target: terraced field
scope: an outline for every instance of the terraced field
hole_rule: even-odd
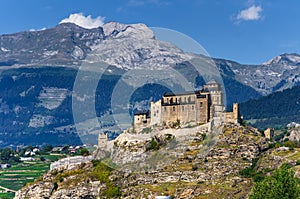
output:
[[[28,162],[24,162],[17,165],[13,165],[11,168],[0,170],[0,198],[2,199],[7,198],[9,199],[14,197],[14,193],[10,192],[20,190],[26,183],[34,182],[33,181],[49,170],[50,166],[50,163],[54,160],[59,159],[56,157],[52,157],[51,155],[51,158],[46,157],[46,161],[40,161],[40,159],[36,157],[37,161]],[[4,189],[6,188],[12,191],[8,191]]]

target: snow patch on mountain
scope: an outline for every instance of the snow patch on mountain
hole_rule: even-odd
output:
[[[8,52],[11,51],[3,47],[1,47],[1,51],[6,52]]]
[[[292,63],[296,64],[299,63],[300,63],[300,55],[293,53],[295,54],[285,54],[274,57],[276,58],[271,59],[268,61],[262,64],[265,65],[280,64],[288,66],[289,65]]]

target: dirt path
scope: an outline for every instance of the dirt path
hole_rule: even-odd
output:
[[[14,190],[9,189],[0,185],[0,188],[8,192],[12,192],[16,193],[16,191]]]

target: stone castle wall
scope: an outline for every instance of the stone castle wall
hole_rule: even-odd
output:
[[[239,123],[240,121],[239,109],[238,104],[233,104],[233,112],[225,112],[225,108],[223,104],[223,97],[222,90],[219,84],[215,82],[211,82],[204,86],[203,90],[199,91],[182,93],[176,94],[171,93],[163,95],[162,99],[156,102],[151,102],[150,117],[148,118],[146,114],[135,114],[134,119],[134,123],[135,127],[139,129],[151,125],[164,125],[162,124],[169,125],[177,121],[183,124],[190,123],[203,124],[211,121],[216,118],[220,123],[224,122]]]
[[[94,159],[93,158],[92,156],[76,156],[74,157],[69,157],[61,159],[55,162],[51,163],[50,168],[50,170],[59,169],[71,169],[78,165],[82,163],[86,163]]]

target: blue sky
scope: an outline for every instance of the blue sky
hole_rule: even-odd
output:
[[[246,64],[255,64],[264,62],[280,54],[287,53],[300,53],[300,1],[296,0],[290,0],[286,1],[278,0],[263,0],[259,1],[255,0],[113,0],[107,1],[95,0],[0,0],[1,4],[0,21],[0,34],[13,33],[33,29],[51,28],[58,24],[61,20],[68,18],[70,14],[78,13],[82,13],[86,16],[91,15],[92,19],[101,16],[100,21],[104,18],[104,22],[115,21],[123,23],[144,23],[149,26],[154,27],[161,27],[175,30],[190,36],[202,45],[212,57],[224,58],[240,62]]]

